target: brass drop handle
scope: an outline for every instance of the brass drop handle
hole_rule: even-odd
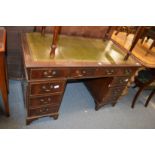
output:
[[[86,71],[84,70],[81,72],[84,74],[86,74]]]
[[[46,88],[46,86],[42,86],[42,89],[46,92],[50,92],[51,90]]]
[[[78,77],[79,77],[83,76],[79,70],[76,70],[76,73]]]
[[[52,71],[52,75],[51,76],[51,71],[46,71],[43,73],[45,77],[50,78],[52,78],[55,74],[56,76],[56,71],[54,71],[56,70]],[[50,74],[50,75],[49,76],[49,74]]]
[[[43,99],[40,99],[40,102],[44,104],[48,104],[48,102]]]
[[[48,104],[51,100],[51,98],[48,98],[46,102],[44,99],[40,99],[40,102],[44,104]]]
[[[43,109],[40,109],[41,114],[43,112],[48,112],[50,110],[47,108]]]
[[[107,69],[106,72],[109,76],[110,75],[114,73],[114,70],[112,69]]]
[[[44,99],[40,99],[40,102],[44,102]]]

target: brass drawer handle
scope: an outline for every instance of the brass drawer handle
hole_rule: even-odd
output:
[[[107,69],[106,72],[109,76],[110,75],[114,73],[114,70],[112,69]]]
[[[48,102],[43,99],[40,99],[40,102],[43,104],[48,104]]]
[[[43,109],[41,109],[39,110],[41,114],[43,112],[48,112],[50,110],[47,108]]]
[[[51,76],[51,71],[46,71],[43,73],[45,77],[50,78],[51,78],[55,75],[56,75],[57,72],[56,71],[52,71],[52,75]]]
[[[43,99],[38,100],[40,101],[40,103],[44,104],[48,104],[52,101],[50,97],[49,96],[46,100],[42,98]]]
[[[76,70],[77,77],[82,77],[83,76],[79,70]]]
[[[52,91],[48,89],[47,90],[46,86],[42,86],[43,91],[48,92]]]
[[[40,102],[44,102],[44,99],[40,99]]]
[[[86,74],[86,71],[84,70],[81,72],[84,74]]]

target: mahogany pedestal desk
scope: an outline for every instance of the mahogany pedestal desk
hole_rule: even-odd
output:
[[[5,54],[6,40],[6,32],[4,28],[0,27],[0,90],[2,98],[4,104],[5,112],[6,116],[9,116],[9,111],[8,96],[8,81],[7,77],[6,64]]]
[[[121,95],[128,82],[132,76],[140,66],[134,59],[131,55],[128,60],[124,61],[126,53],[118,47],[111,41],[105,41],[105,42],[101,39],[96,39],[80,37],[60,35],[57,48],[55,52],[55,58],[50,58],[49,54],[50,54],[52,38],[52,34],[45,34],[43,37],[40,33],[34,32],[32,33],[27,33],[22,35],[22,43],[24,64],[25,68],[26,80],[26,87],[25,96],[27,117],[26,120],[27,124],[29,124],[34,120],[46,116],[50,116],[56,119],[58,118],[59,110],[67,81],[74,80],[83,79],[83,81],[93,97],[95,102],[95,109],[97,110],[106,104],[111,104],[114,106]]]

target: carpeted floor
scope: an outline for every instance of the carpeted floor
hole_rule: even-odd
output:
[[[152,100],[147,108],[143,107],[143,102],[146,98],[149,91],[145,91],[141,96],[134,109],[130,109],[131,101],[136,91],[134,89],[130,89],[128,95],[120,99],[116,106],[112,107],[108,105],[96,112],[94,109],[94,103],[93,99],[85,87],[81,82],[77,83],[72,83],[68,84],[64,95],[62,103],[58,120],[54,120],[48,117],[42,118],[34,122],[28,126],[25,125],[25,112],[23,100],[22,90],[20,81],[10,81],[10,92],[9,97],[11,116],[8,118],[3,115],[1,110],[0,115],[0,128],[21,128],[19,129],[28,128],[43,128],[48,129],[67,128],[87,128],[85,129],[94,128],[100,129],[109,128],[155,128],[155,96]],[[2,104],[0,99],[0,109],[2,109]]]

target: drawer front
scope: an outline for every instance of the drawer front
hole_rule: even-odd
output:
[[[120,71],[122,71],[122,75],[127,76],[132,76],[135,71],[136,71],[135,68],[125,68]]]
[[[58,113],[59,109],[59,106],[47,106],[43,107],[34,109],[29,109],[28,117],[29,115],[29,117],[33,116],[37,116],[46,115],[53,113]]]
[[[52,68],[46,69],[48,68],[43,69],[39,68],[41,69],[31,69],[30,72],[30,79],[46,79],[57,78],[66,77],[68,76],[68,72],[67,69],[63,68],[59,69],[61,68]]]
[[[111,89],[110,87],[107,95],[107,97],[116,97],[116,98],[120,96],[125,88],[126,87],[112,87]]]
[[[129,81],[129,77],[114,77],[113,81],[112,82],[109,86],[110,87],[116,86],[120,86],[127,85],[128,81]]]
[[[40,106],[51,105],[59,105],[61,100],[62,96],[61,94],[53,94],[53,95],[41,97],[34,97],[29,99],[29,105],[28,103],[29,108],[35,108]]]
[[[52,81],[52,82],[36,83],[31,83],[30,86],[30,94],[33,95],[49,94],[50,93],[63,92],[65,83],[64,81]]]
[[[93,76],[97,75],[94,73],[96,73],[96,69],[94,68],[74,68],[72,69],[71,69],[70,73],[70,77],[75,78],[92,77],[91,76],[95,77]]]
[[[119,75],[119,68],[105,67],[107,68],[99,68],[98,73],[96,74],[103,76],[108,76]]]
[[[131,68],[117,67],[107,67],[105,68],[104,66],[103,68],[99,68],[97,72],[97,75],[102,76],[130,76],[135,72],[135,68]]]

